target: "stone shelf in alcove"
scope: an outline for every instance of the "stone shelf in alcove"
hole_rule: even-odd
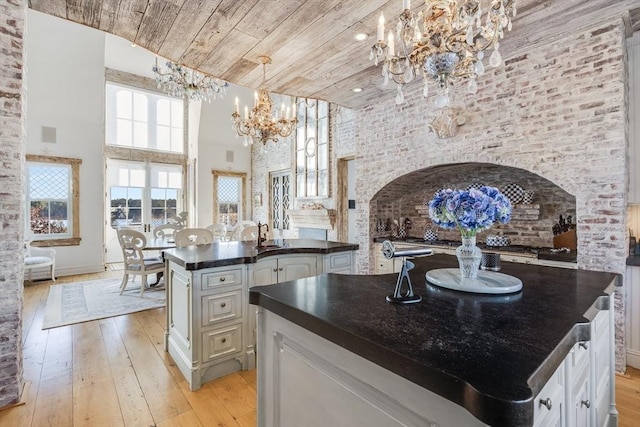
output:
[[[514,204],[511,215],[511,220],[528,221],[532,221],[539,220],[540,216],[540,204]],[[429,216],[428,210],[428,206],[424,205],[420,205],[415,207],[415,209],[420,216],[428,218]]]

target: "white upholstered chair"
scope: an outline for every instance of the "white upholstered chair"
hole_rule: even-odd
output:
[[[146,238],[143,233],[130,229],[119,229],[117,232],[119,242],[123,252],[124,266],[124,276],[122,281],[120,294],[123,293],[129,281],[129,275],[137,275],[141,276],[141,296],[143,296],[145,290],[148,286],[147,276],[151,274],[159,274],[164,272],[164,263],[162,259],[157,257],[145,258],[143,251],[146,245]]]
[[[36,247],[32,246],[32,241],[30,240],[25,243],[24,267],[25,271],[28,271],[28,280],[32,281],[32,271],[35,269],[50,267],[50,272],[51,280],[55,282],[55,260],[56,252],[54,248]]]
[[[233,230],[231,234],[230,239],[232,241],[237,241],[241,240],[241,234],[244,228],[251,226],[257,226],[256,222],[246,220],[238,223]]]
[[[153,236],[156,238],[174,237],[176,231],[183,228],[183,227],[177,224],[168,223],[166,224],[160,225],[154,228],[153,232]]]
[[[226,240],[227,230],[227,229],[226,225],[222,223],[217,223],[219,224],[212,224],[206,227],[206,229],[210,230],[213,234],[213,239],[216,240],[222,240],[222,241]]]
[[[258,229],[257,225],[255,226],[250,226],[246,227],[241,231],[239,240],[244,241],[249,241],[253,240],[257,241],[258,233]],[[263,237],[269,240],[273,239],[273,235],[270,230],[269,232],[263,228],[261,237]]]
[[[176,232],[174,236],[176,247],[182,247],[198,245],[208,244],[212,243],[213,239],[213,234],[210,229],[202,228],[184,228]]]

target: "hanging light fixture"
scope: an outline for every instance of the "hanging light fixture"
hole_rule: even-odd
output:
[[[218,96],[222,97],[228,86],[227,82],[204,74],[171,61],[166,62],[167,71],[164,73],[158,65],[158,61],[156,56],[156,63],[152,68],[158,88],[163,90],[173,96],[179,97],[192,100],[205,100],[209,102]]]
[[[442,92],[434,99],[437,107],[442,108],[449,104],[449,87],[454,81],[468,79],[468,93],[476,93],[477,89],[476,77],[483,75],[485,71],[483,61],[486,50],[493,49],[488,63],[495,68],[503,63],[499,51],[499,40],[503,38],[505,28],[510,31],[512,26],[511,19],[516,17],[516,0],[426,0],[424,9],[416,13],[410,8],[410,0],[402,0],[403,11],[400,15],[395,33],[390,29],[385,41],[385,21],[382,13],[379,18],[377,30],[377,41],[372,48],[370,58],[377,65],[382,62],[383,87],[391,80],[397,84],[396,104],[404,103],[403,86],[421,75],[424,80],[423,96],[428,97],[429,84],[437,83]]]
[[[244,118],[240,116],[239,101],[237,97],[235,100],[235,110],[232,114],[233,126],[239,136],[245,136],[244,146],[247,146],[255,142],[260,141],[265,144],[270,140],[274,142],[278,141],[279,137],[287,137],[292,133],[296,126],[297,121],[296,117],[295,102],[293,108],[287,107],[283,103],[279,113],[273,118],[271,114],[272,106],[272,102],[266,87],[266,65],[271,63],[271,58],[262,55],[260,58],[263,66],[263,80],[261,85],[255,95],[255,101],[253,107],[250,112],[247,105],[244,109]]]

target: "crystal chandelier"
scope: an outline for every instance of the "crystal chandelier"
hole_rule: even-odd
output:
[[[244,146],[247,146],[255,142],[260,141],[265,145],[270,140],[277,143],[279,137],[288,137],[296,127],[297,120],[296,117],[295,102],[292,109],[282,104],[279,115],[271,117],[272,103],[269,94],[266,88],[266,65],[271,63],[271,58],[262,55],[260,59],[263,65],[263,80],[261,85],[255,95],[255,101],[253,107],[250,112],[247,105],[244,109],[244,119],[240,114],[238,97],[235,100],[235,110],[232,114],[233,126],[239,136],[245,136]]]
[[[377,30],[377,41],[372,48],[370,58],[377,64],[383,61],[382,74],[384,78],[383,87],[392,79],[397,85],[396,103],[401,105],[404,101],[403,86],[421,75],[424,80],[423,96],[428,97],[429,83],[437,83],[442,92],[435,99],[436,106],[442,108],[449,104],[449,87],[454,81],[468,79],[467,91],[473,94],[477,92],[476,77],[485,74],[483,59],[488,48],[493,50],[488,63],[493,67],[501,66],[502,60],[499,51],[499,41],[504,35],[504,29],[511,30],[511,19],[516,17],[516,0],[426,0],[424,9],[416,13],[410,8],[410,0],[403,0],[403,11],[400,15],[395,33],[390,29],[385,41],[384,15],[380,15]],[[400,47],[396,50],[396,39]]]
[[[167,71],[163,72],[159,66],[156,58],[156,63],[152,68],[158,88],[163,90],[170,95],[187,99],[203,101],[205,100],[209,102],[218,95],[223,96],[228,86],[227,82],[204,74],[171,61],[166,62]]]

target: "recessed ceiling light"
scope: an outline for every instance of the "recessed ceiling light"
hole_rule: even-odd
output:
[[[353,37],[358,41],[363,41],[367,39],[368,38],[368,34],[364,33],[358,33]]]
[[[358,87],[359,88],[353,88],[352,91],[356,93],[359,93],[363,91],[363,89]]]

